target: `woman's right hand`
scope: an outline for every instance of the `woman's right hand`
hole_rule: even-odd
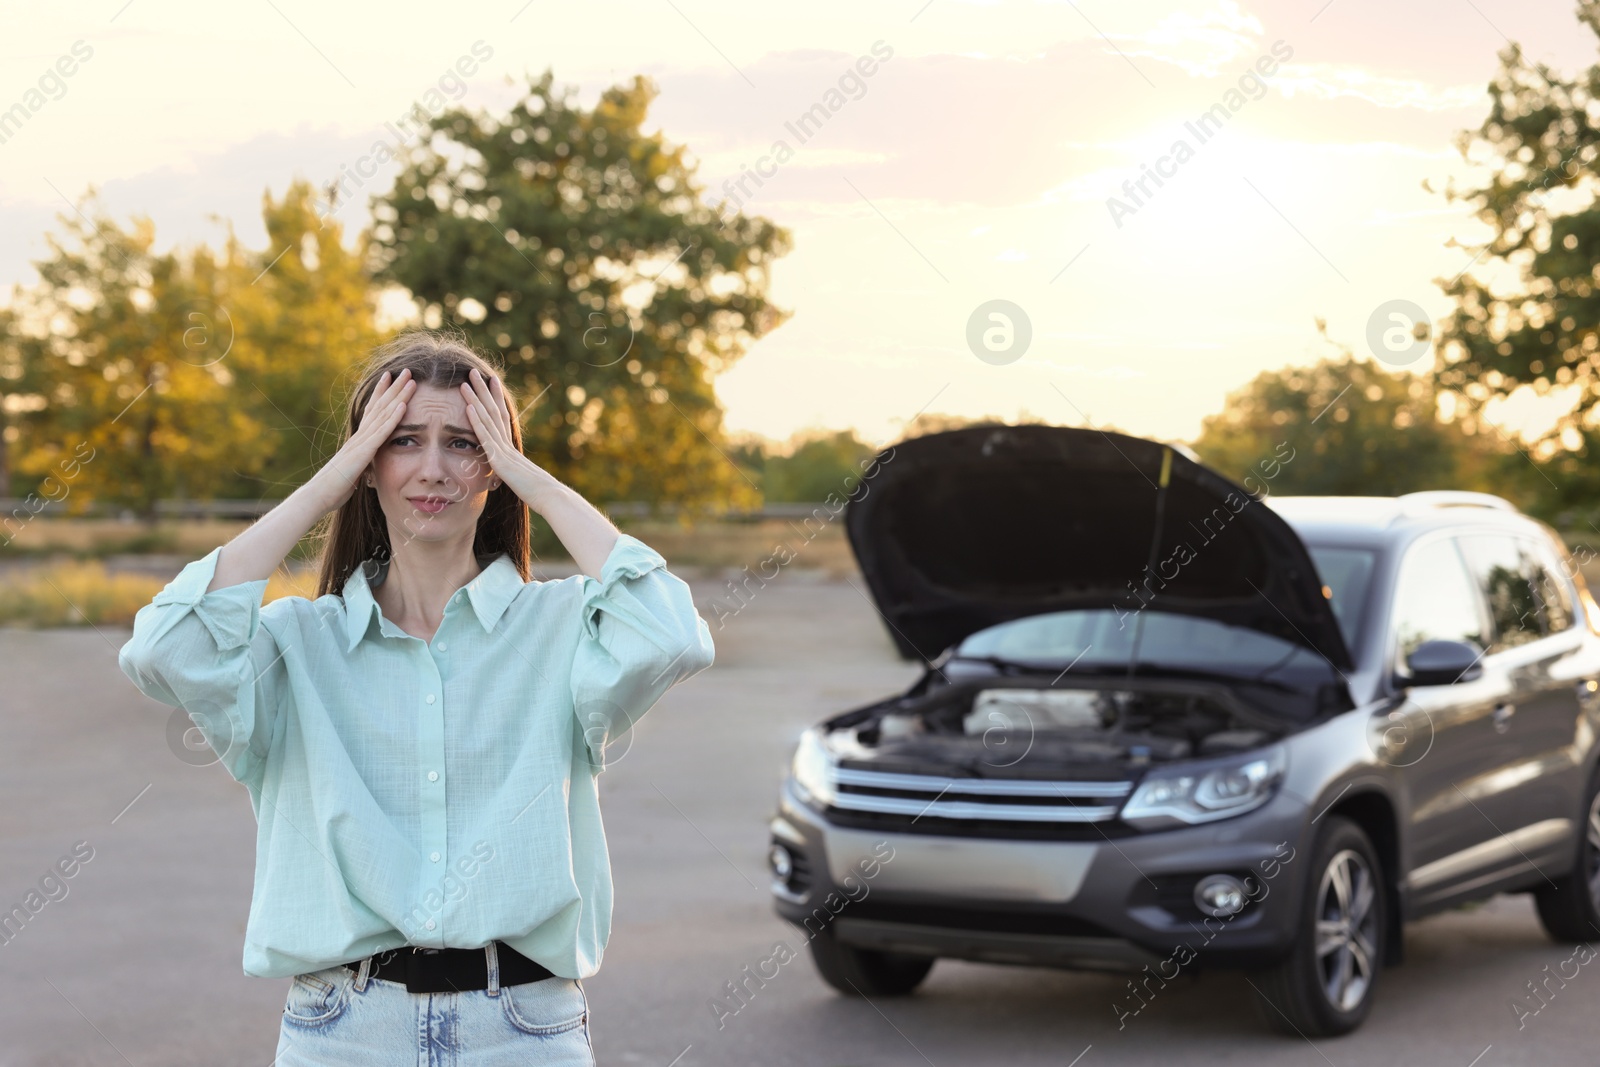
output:
[[[417,384],[406,367],[392,381],[388,371],[381,376],[363,411],[358,428],[327,463],[306,485],[313,486],[318,499],[328,502],[323,514],[339,509],[350,499],[378,450],[399,423]]]

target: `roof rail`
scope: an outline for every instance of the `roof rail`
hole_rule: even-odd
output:
[[[1443,507],[1480,507],[1512,512],[1518,512],[1517,507],[1511,502],[1499,496],[1482,492],[1447,490],[1409,492],[1398,497],[1399,504],[1408,512]]]

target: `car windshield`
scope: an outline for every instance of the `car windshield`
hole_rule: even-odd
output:
[[[1203,618],[1148,609],[1142,612],[1090,609],[1045,613],[998,624],[968,636],[959,644],[956,655],[973,658],[990,658],[1019,663],[1077,663],[1079,668],[1125,665],[1134,651],[1135,630],[1142,630],[1138,638],[1138,663],[1227,674],[1260,675],[1304,658],[1321,661],[1318,655],[1302,646],[1253,630]]]
[[[1138,613],[1111,609],[1086,609],[1039,614],[1002,623],[971,634],[957,646],[956,655],[972,658],[991,658],[1018,663],[1064,664],[1078,662],[1079,669],[1127,664],[1135,649],[1135,619],[1143,618],[1136,651],[1138,664],[1244,676],[1264,676],[1284,671],[1297,674],[1322,657],[1303,646],[1256,630],[1200,617],[1148,609]],[[1375,555],[1368,549],[1308,546],[1322,581],[1330,588],[1333,611],[1348,647],[1355,648],[1358,623],[1374,569]]]
[[[1331,604],[1347,648],[1355,655],[1361,635],[1359,627],[1375,567],[1376,556],[1373,550],[1361,548],[1306,545],[1320,577],[1331,594]]]

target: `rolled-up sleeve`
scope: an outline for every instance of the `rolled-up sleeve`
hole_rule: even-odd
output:
[[[260,612],[268,579],[250,581],[208,591],[221,550],[217,549],[189,564],[135,615],[131,638],[119,649],[118,665],[144,694],[166,705],[184,708],[231,775],[248,786],[259,782],[277,717],[278,698],[285,681],[282,653],[271,633],[261,625]]]
[[[715,654],[709,628],[696,611],[689,585],[666,569],[665,561],[656,551],[630,535],[622,534],[602,566],[600,579],[583,576],[580,612],[580,632],[571,677],[572,694],[589,768],[595,774],[604,768],[605,744],[626,731],[673,685],[711,666]]]

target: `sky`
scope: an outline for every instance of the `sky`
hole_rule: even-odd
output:
[[[1185,0],[1161,4],[1099,0],[923,0],[785,5],[662,0],[584,6],[520,0],[451,5],[250,0],[233,6],[156,0],[90,0],[68,6],[13,5],[0,51],[0,112],[48,80],[42,105],[0,145],[0,291],[34,283],[46,236],[92,186],[113,218],[151,217],[159,245],[221,243],[228,224],[249,247],[265,248],[260,202],[300,177],[326,184],[429,90],[442,85],[454,103],[500,110],[519,95],[513,82],[549,69],[587,105],[605,88],[644,73],[660,88],[646,127],[689,149],[709,203],[726,196],[792,230],[795,249],[773,266],[771,298],[794,314],[716,382],[729,430],[781,439],[801,430],[850,427],[881,444],[922,412],[1033,418],[1185,441],[1255,374],[1333,353],[1316,329],[1370,358],[1375,317],[1404,300],[1435,320],[1450,310],[1439,284],[1470,268],[1488,230],[1441,190],[1475,178],[1454,142],[1482,122],[1499,51],[1515,40],[1530,58],[1573,73],[1596,61],[1596,41],[1561,0]],[[373,175],[338,213],[350,230],[368,223],[367,199],[393,182],[392,165]],[[458,85],[450,69],[475,49],[492,55]],[[828,120],[802,132],[796,120],[820,103]],[[1501,417],[1525,426],[1533,408],[1509,405]]]

